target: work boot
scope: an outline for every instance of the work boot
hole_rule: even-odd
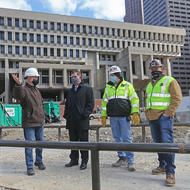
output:
[[[136,170],[133,163],[128,163],[127,166],[127,170],[131,172],[135,171]]]
[[[116,162],[112,164],[112,167],[117,167],[126,166],[126,159],[123,157],[119,157],[119,158]]]
[[[33,169],[34,168],[27,168],[27,175],[30,176],[35,175],[35,173]]]
[[[167,171],[166,170],[165,168],[158,167],[154,169],[153,168],[152,173],[154,175],[163,174]]]
[[[36,163],[36,162],[33,164],[39,168],[39,170],[45,170],[46,168],[44,164],[42,163]]]
[[[175,175],[171,174],[166,174],[166,186],[174,186],[175,184]]]
[[[65,167],[70,167],[78,165],[78,161],[72,161],[72,159],[69,163],[65,164]]]

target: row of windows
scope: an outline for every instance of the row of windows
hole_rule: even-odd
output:
[[[62,57],[60,56],[67,57],[77,57],[77,58],[81,57],[85,58],[86,54],[86,51],[82,50],[81,54],[83,55],[80,56],[80,50],[76,49],[68,49],[54,48],[50,48],[48,52],[48,48],[35,47],[17,46],[13,47],[9,45],[8,48],[8,54],[13,54],[13,52],[17,55],[27,55],[34,56],[35,53],[35,51],[37,56],[53,56]],[[4,45],[0,45],[0,52],[1,54],[5,54],[5,47]],[[63,51],[62,54],[61,56],[61,51]],[[75,52],[75,56],[74,55]]]
[[[131,30],[126,30],[111,28],[97,27],[96,25],[95,27],[83,25],[80,28],[80,25],[76,25],[74,28],[75,25],[73,24],[63,24],[64,31],[68,31],[68,26],[70,30],[70,32],[74,32],[76,29],[76,32],[80,32],[82,28],[82,32],[84,33],[87,33],[92,34],[94,31],[94,34],[110,35],[115,36],[121,36],[131,38],[135,38],[151,40],[155,40],[155,38],[151,38],[152,34],[152,32],[147,32]],[[170,41],[170,34],[166,34],[158,33],[158,36],[161,36],[157,39],[159,40],[163,39],[166,41]],[[25,41],[27,40],[27,33],[23,33],[22,35],[22,40]],[[21,38],[19,35],[19,32],[15,32],[15,39],[18,40]],[[4,25],[4,17],[0,17],[0,25]],[[30,41],[33,41],[34,37],[35,34],[29,34],[30,36]],[[41,36],[39,35],[41,34],[37,34],[37,41],[40,41]],[[44,36],[45,40],[44,38],[45,43],[46,43],[48,36],[46,33]],[[12,31],[8,32],[8,37],[11,41],[11,32]],[[52,34],[51,37],[52,41],[54,41],[53,36]],[[55,24],[52,24],[52,28],[54,28]],[[164,36],[165,34],[167,37],[166,39]],[[181,42],[180,39],[177,41]],[[62,29],[59,27],[57,27],[58,30],[58,28]],[[43,21],[39,21],[40,23]],[[179,36],[176,37],[179,38]],[[15,22],[16,24],[16,19]],[[88,32],[87,30],[88,27]],[[1,33],[3,32],[2,30]],[[62,37],[57,37],[60,38]],[[22,20],[24,20],[23,18]],[[1,35],[3,35],[2,33]],[[37,25],[38,27],[38,24]]]

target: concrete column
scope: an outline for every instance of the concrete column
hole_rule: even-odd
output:
[[[53,72],[52,74],[53,71],[52,68],[49,68],[49,87],[52,87],[53,85],[52,76]]]
[[[128,55],[129,67],[129,72],[128,70],[129,79],[128,79],[130,83],[134,84],[133,83],[133,79],[132,68],[132,56],[130,50]]]
[[[63,74],[63,86],[66,87],[68,86],[67,81],[67,71],[68,70],[64,69]]]
[[[99,58],[99,52],[96,52],[96,68],[98,71],[100,67]]]
[[[139,77],[142,81],[144,77],[143,64],[143,56],[141,53],[138,57],[138,59],[139,69],[137,67],[137,72],[139,70]]]
[[[171,65],[169,59],[170,58],[166,58],[164,59],[164,63],[166,66],[166,72],[168,76],[171,76]]]
[[[8,104],[9,102],[9,71],[8,73],[9,69],[9,62],[8,58],[5,58],[5,103]]]
[[[63,88],[60,92],[60,100],[63,101],[64,101],[64,92]]]

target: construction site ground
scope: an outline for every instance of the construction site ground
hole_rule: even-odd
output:
[[[65,168],[65,164],[69,162],[69,158],[70,150],[43,149],[43,161],[47,168],[43,172],[34,167],[36,175],[32,176],[27,176],[26,171],[24,152],[24,148],[16,148],[0,147],[0,190],[6,190],[10,189],[14,190],[88,190],[92,189],[91,168],[91,158],[89,161],[87,169],[83,171],[79,170],[79,166],[75,166],[71,168]],[[126,167],[114,168],[110,165],[117,160],[117,156],[116,152],[106,152],[100,152],[100,172],[101,190],[121,190],[125,189],[132,190],[156,190],[160,189],[165,190],[170,188],[165,186],[165,175],[151,175],[151,169],[158,166],[157,153],[135,153],[135,162],[136,172],[129,172]],[[190,182],[189,178],[190,172],[190,155],[186,154],[176,154],[176,185],[170,189],[175,190],[190,190]],[[190,128],[182,127],[180,128],[174,129],[175,138],[175,142],[190,143]],[[20,129],[3,130],[3,140],[23,140],[23,131]],[[100,140],[106,142],[113,141],[110,128],[100,129]],[[57,129],[45,129],[45,140],[52,141],[57,141]],[[141,142],[141,129],[136,129],[132,128],[132,135],[135,142]],[[62,141],[68,141],[68,132],[64,129],[62,132]],[[151,142],[150,130],[146,129],[147,136],[146,141]],[[90,141],[95,141],[95,135],[92,130],[90,133]]]

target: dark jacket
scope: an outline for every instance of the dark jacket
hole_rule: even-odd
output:
[[[27,82],[25,86],[20,86],[16,85],[14,89],[14,97],[18,100],[19,100],[22,107],[22,125],[24,128],[27,127],[38,127],[43,125],[44,124],[45,114],[43,103],[43,100],[40,92],[37,87],[30,86]]]
[[[65,106],[64,117],[67,121],[66,126],[67,129],[76,127],[82,129],[88,129],[89,127],[89,116],[92,112],[94,107],[94,98],[92,88],[86,86],[82,84],[79,84],[77,91],[74,90],[74,84],[72,88],[73,89],[70,89],[67,95],[66,100]],[[77,123],[77,127],[76,125],[75,123]]]

